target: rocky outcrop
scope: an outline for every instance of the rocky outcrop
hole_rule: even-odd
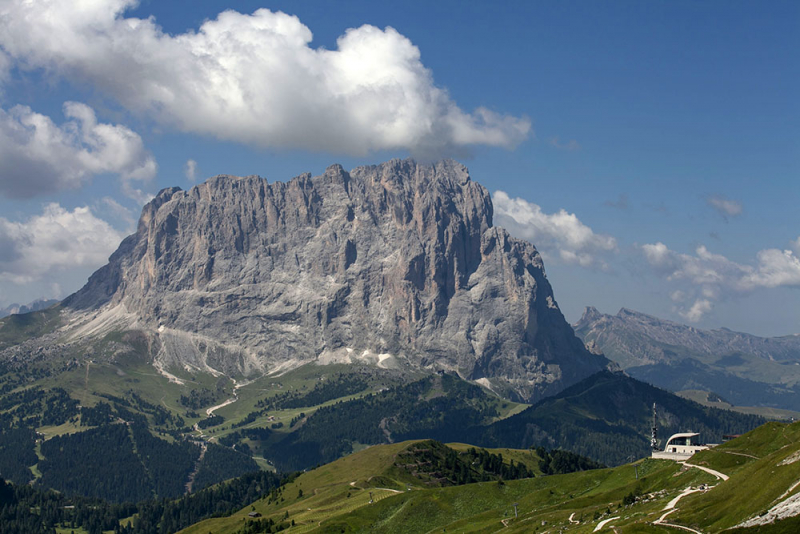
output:
[[[106,265],[94,274],[85,287],[64,301],[66,307],[89,318],[81,331],[87,335],[101,330],[101,324],[123,324],[159,334],[155,351],[162,366],[207,366],[223,372],[250,375],[288,369],[313,361],[324,363],[364,359],[380,365],[399,365],[456,371],[463,377],[506,388],[517,397],[532,400],[557,391],[605,367],[607,359],[586,350],[562,316],[545,275],[541,258],[533,244],[510,237],[506,231],[492,226],[492,202],[486,189],[471,180],[467,168],[451,160],[424,166],[409,160],[395,160],[376,166],[359,167],[350,172],[335,164],[319,176],[302,175],[287,182],[271,182],[259,177],[216,176],[188,191],[165,189],[144,208],[135,234],[125,239]]]

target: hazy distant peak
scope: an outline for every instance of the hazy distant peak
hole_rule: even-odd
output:
[[[0,308],[0,318],[16,314],[24,314],[48,308],[59,302],[57,299],[47,299],[41,298],[25,305],[21,305],[17,303],[13,303],[4,308]]]

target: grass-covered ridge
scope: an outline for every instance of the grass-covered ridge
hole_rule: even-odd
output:
[[[698,525],[714,531],[732,527],[748,519],[766,514],[774,506],[798,493],[800,477],[800,423],[787,424],[769,423],[732,441],[693,457],[691,461],[699,465],[720,466],[719,470],[731,475],[730,480],[720,485],[701,498],[693,496],[687,498],[687,505],[674,516],[686,526]],[[736,457],[736,465],[722,467],[730,457]]]
[[[715,468],[730,477],[726,482],[700,469],[667,460],[644,459],[618,467],[547,476],[537,472],[536,476],[518,480],[497,480],[459,485],[428,485],[411,482],[394,468],[408,444],[375,446],[304,474],[281,488],[229,517],[204,521],[187,529],[187,533],[219,534],[255,532],[269,520],[275,529],[280,523],[296,532],[383,532],[388,533],[445,532],[592,532],[605,520],[601,531],[627,533],[676,532],[675,528],[655,524],[658,520],[708,533],[722,532],[762,513],[799,492],[796,483],[800,478],[800,424],[770,423],[694,458],[689,463]],[[770,532],[774,534],[796,532],[797,518],[754,529],[743,529],[736,532]],[[535,451],[515,451],[519,458],[531,458]],[[453,447],[463,453],[472,447],[458,443]],[[247,516],[253,511],[262,515],[255,520]],[[730,464],[729,457],[744,459]],[[516,502],[518,517],[513,516]]]
[[[598,516],[605,515],[610,499],[620,504],[627,495],[665,489],[669,494],[676,493],[682,484],[708,482],[714,478],[698,470],[684,471],[672,462],[647,460],[638,465],[640,480],[636,480],[633,468],[600,469],[561,475],[544,476],[538,470],[530,477],[517,480],[493,480],[460,485],[429,483],[399,469],[396,464],[405,462],[403,452],[414,447],[428,448],[430,441],[375,446],[304,474],[282,488],[227,518],[210,519],[188,529],[186,533],[220,534],[248,532],[251,511],[259,513],[262,521],[293,523],[295,532],[438,532],[494,531],[505,527],[521,532],[542,521],[571,524],[566,520],[572,513],[587,525],[597,512]],[[512,521],[514,501],[521,515],[516,525]],[[532,451],[515,451],[524,458]],[[527,515],[527,522],[520,520]]]
[[[429,491],[434,488],[478,487],[483,484],[500,487],[522,480],[543,476],[539,468],[542,457],[536,451],[504,450],[485,450],[462,444],[450,446],[431,440],[422,440],[375,446],[332,462],[303,474],[284,486],[228,518],[211,519],[187,530],[187,532],[238,532],[248,520],[251,512],[261,513],[260,524],[290,525],[293,520],[296,531],[302,532],[323,524],[345,520],[357,511],[380,503],[387,499],[418,492],[433,496]],[[583,459],[574,457],[574,468],[581,468]]]
[[[409,432],[421,437],[440,437],[455,423],[457,428],[493,422],[527,406],[502,399],[478,386],[449,375],[417,375],[356,365],[307,365],[275,378],[267,376],[252,380],[235,379],[190,369],[169,369],[178,382],[153,367],[146,338],[138,331],[110,332],[94,342],[90,352],[79,343],[62,343],[52,352],[31,356],[36,338],[8,350],[0,363],[0,475],[21,484],[32,482],[64,491],[116,500],[174,496],[190,487],[195,491],[207,484],[235,476],[253,468],[274,470],[277,463],[283,472],[317,465],[372,444],[400,440]],[[184,458],[170,452],[166,465],[141,460],[136,437],[147,439],[143,427],[153,436],[156,449],[182,450]],[[117,472],[109,467],[113,451],[127,459]],[[120,433],[110,426],[135,421],[136,432]],[[71,481],[81,470],[81,463],[97,459],[78,481]],[[342,431],[338,440],[331,439],[331,426]],[[35,318],[55,313],[53,309],[28,315]],[[91,446],[92,442],[105,443],[110,439],[118,446]],[[205,441],[203,449],[188,442]],[[197,451],[207,450],[200,463]]]

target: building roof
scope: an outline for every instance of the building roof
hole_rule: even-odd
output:
[[[674,434],[668,439],[667,444],[671,441],[676,438],[686,438],[698,436],[700,435],[699,433],[687,432],[683,433],[678,433]]]

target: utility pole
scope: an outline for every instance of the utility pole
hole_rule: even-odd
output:
[[[653,406],[653,420],[651,432],[651,450],[658,450],[657,431],[657,416],[656,405],[654,401]]]

